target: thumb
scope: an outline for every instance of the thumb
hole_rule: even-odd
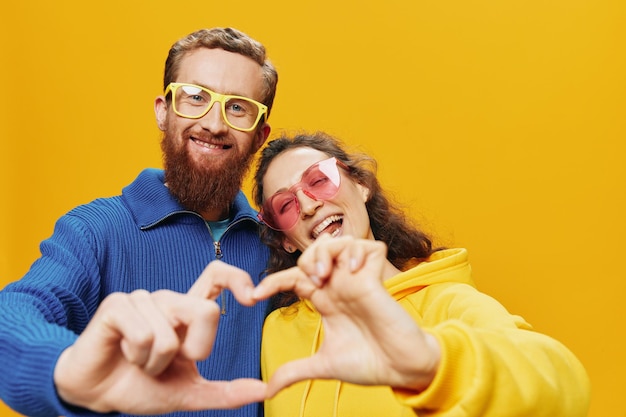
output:
[[[267,392],[268,398],[272,398],[281,390],[290,386],[295,383],[309,379],[325,379],[329,377],[323,372],[323,368],[315,356],[310,357],[288,362],[277,369],[268,382],[267,387]]]

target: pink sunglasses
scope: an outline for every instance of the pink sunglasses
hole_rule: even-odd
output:
[[[337,166],[350,170],[345,164],[333,157],[314,164],[308,168],[303,174],[300,181],[292,186],[286,191],[279,191],[266,200],[261,209],[258,218],[269,227],[278,231],[283,231],[291,229],[297,222],[300,216],[300,207],[296,192],[301,189],[305,195],[314,200],[325,200],[333,197],[337,194],[341,181],[341,177]]]

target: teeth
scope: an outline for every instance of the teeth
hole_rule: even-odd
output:
[[[220,146],[197,140],[193,139],[191,140],[195,141],[193,142],[203,147],[210,149],[222,149],[223,147],[224,146]]]
[[[327,218],[315,227],[312,233],[313,238],[316,239],[322,231],[332,223],[338,221],[342,220],[342,216],[336,215],[334,215]],[[339,228],[332,233],[333,238],[339,231]]]

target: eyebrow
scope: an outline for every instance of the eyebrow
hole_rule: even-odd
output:
[[[331,156],[330,158],[326,158],[319,161],[315,162],[305,169],[300,176],[298,181],[295,183],[287,187],[283,187],[275,191],[271,196],[278,193],[288,191],[294,186],[302,182],[304,175],[308,173],[313,167],[326,160],[332,158]]]
[[[203,87],[217,93],[224,95],[230,95],[244,97],[248,98],[261,102],[260,100],[257,100],[248,95],[241,93],[240,93],[233,91],[222,92],[216,91],[216,89],[212,87],[196,81],[192,81],[188,82],[188,84],[193,84],[198,86]]]

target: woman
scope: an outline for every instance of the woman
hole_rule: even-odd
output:
[[[338,141],[322,133],[275,139],[262,152],[255,178],[254,198],[261,209],[259,217],[268,227],[261,232],[271,251],[268,276],[255,291],[258,299],[280,292],[265,323],[262,353],[262,371],[274,397],[266,402],[266,417],[283,416],[552,416],[586,416],[589,402],[589,383],[583,366],[567,348],[550,337],[534,332],[522,318],[510,314],[496,300],[475,290],[465,249],[433,249],[429,237],[418,229],[386,198],[374,174],[370,157],[346,154]]]

